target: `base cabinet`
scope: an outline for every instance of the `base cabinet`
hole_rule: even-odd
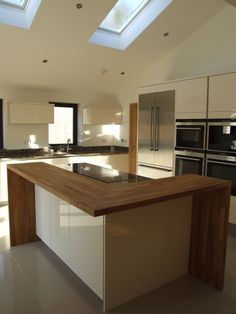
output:
[[[66,202],[38,186],[35,186],[36,212],[36,232],[40,239],[78,276],[103,300],[103,227],[103,217],[93,217]]]

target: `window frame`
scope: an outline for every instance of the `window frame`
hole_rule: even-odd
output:
[[[73,110],[73,141],[68,145],[71,146],[73,145],[77,146],[78,142],[78,104],[65,103],[59,102],[49,102],[50,104],[54,104],[54,108],[57,107],[72,108]],[[53,144],[49,143],[49,138],[48,141],[48,145],[52,147],[64,146],[68,144],[67,143]]]
[[[4,100],[0,99],[0,149],[3,149],[3,101]]]

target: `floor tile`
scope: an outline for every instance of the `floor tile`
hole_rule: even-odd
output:
[[[33,314],[46,314],[47,312],[38,298],[31,289],[29,284],[25,278],[21,271],[15,263],[10,253],[3,252],[5,253],[0,252],[0,313],[7,314]]]

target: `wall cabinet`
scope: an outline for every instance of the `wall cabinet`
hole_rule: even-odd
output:
[[[83,111],[83,124],[88,125],[90,124],[95,125],[100,125],[117,124],[121,124],[122,122],[122,108],[108,108],[104,109],[100,108],[84,108]]]
[[[206,119],[207,115],[207,100],[208,78],[206,77],[200,78],[185,80],[177,82],[176,89],[176,98],[175,107],[176,119]]]
[[[225,74],[213,76],[209,77],[209,111],[208,118],[236,118],[236,73],[228,73],[230,74]]]
[[[9,123],[12,124],[45,124],[54,123],[54,105],[45,103],[40,104],[36,103],[30,104],[32,103],[19,103],[13,102],[15,103],[9,103],[8,112]]]

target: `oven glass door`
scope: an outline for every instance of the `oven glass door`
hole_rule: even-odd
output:
[[[175,160],[175,175],[194,174],[202,175],[203,173],[203,158],[188,157],[184,156],[176,155]]]
[[[236,196],[236,163],[234,162],[222,161],[210,159],[208,159],[207,162],[207,176],[208,176],[221,179],[229,180],[232,182],[231,193],[232,195]]]
[[[226,125],[209,125],[208,130],[208,148],[209,150],[222,151],[236,151],[236,125],[228,125],[224,124]]]
[[[199,149],[203,149],[204,147],[204,142],[205,126],[203,125],[193,125],[195,126],[187,125],[177,125],[176,130],[176,147],[185,148]]]

